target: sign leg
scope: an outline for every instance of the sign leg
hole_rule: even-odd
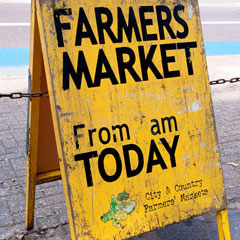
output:
[[[26,186],[26,209],[25,224],[26,230],[30,230],[33,228],[34,224],[34,213],[35,199],[36,181],[36,169],[29,156],[27,159],[27,176],[26,181],[27,179]]]
[[[40,102],[40,98],[32,98],[29,102],[29,114],[28,118],[29,122],[28,131],[28,136],[27,157],[26,188],[26,211],[25,224],[27,230],[32,229],[34,224],[34,215],[35,195],[37,176],[37,165],[39,145],[39,120]],[[32,0],[31,19],[31,39],[30,64],[29,87],[30,92],[40,92],[41,80],[44,69],[42,56],[42,52],[40,40],[39,31],[36,14],[35,5],[35,0]]]
[[[219,235],[219,240],[231,240],[231,236],[230,234],[228,218],[227,213],[227,209],[223,209],[225,210],[221,210],[217,212],[216,213],[217,223]]]
[[[26,229],[29,230],[33,228],[34,222],[34,214],[35,198],[35,194],[37,178],[37,170],[38,148],[39,120],[39,107],[40,103],[39,98],[35,98],[30,101],[29,102],[29,117],[28,115],[29,121],[28,125],[27,148],[27,153],[26,164],[27,162],[26,171],[26,212],[25,221]]]

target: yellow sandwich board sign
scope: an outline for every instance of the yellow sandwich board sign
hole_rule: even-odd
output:
[[[221,228],[226,220],[226,200],[219,157],[202,35],[197,1],[145,1],[115,0],[111,1],[85,0],[34,0],[32,4],[32,23],[36,27],[32,30],[37,38],[32,42],[33,55],[31,71],[37,80],[32,79],[33,83],[41,89],[39,82],[46,81],[49,94],[52,118],[55,137],[52,143],[57,145],[57,154],[53,152],[52,168],[45,164],[42,172],[56,171],[51,177],[56,180],[59,176],[58,166],[55,160],[59,159],[67,206],[72,239],[122,239],[142,233],[195,216],[209,212],[218,212],[218,224],[221,230],[220,236],[230,236],[226,228]],[[30,138],[30,148],[28,158],[29,170],[33,164],[36,173],[36,163],[31,162],[31,145],[36,137],[32,131]],[[40,117],[33,117],[31,132],[34,128],[34,118],[38,124]],[[42,71],[33,64],[41,61]],[[35,50],[39,38],[41,49]],[[27,186],[31,186],[31,181],[37,181],[32,177]],[[33,219],[27,217],[28,225]],[[34,110],[32,101],[32,116]]]

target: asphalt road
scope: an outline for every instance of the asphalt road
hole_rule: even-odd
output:
[[[200,8],[201,19],[203,24],[203,35],[205,41],[240,41],[240,4],[239,0],[231,0],[227,1],[219,0],[199,0]],[[0,0],[0,48],[16,48],[29,47],[30,29],[30,0]]]

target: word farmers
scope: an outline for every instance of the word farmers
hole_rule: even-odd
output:
[[[111,8],[103,7],[97,7],[87,10],[82,6],[76,9],[68,8],[54,9],[54,19],[56,34],[56,40],[62,58],[62,87],[64,91],[75,89],[79,90],[86,88],[107,87],[110,83],[110,88],[122,84],[133,84],[151,80],[157,80],[181,77],[187,68],[188,75],[194,75],[194,67],[196,63],[192,61],[192,56],[195,52],[197,47],[197,41],[187,41],[189,34],[188,19],[185,13],[185,7],[182,5],[177,5],[172,9],[164,5],[159,5],[155,6],[139,6],[137,9],[129,6],[127,13],[120,7]],[[68,51],[74,47],[74,51]],[[179,62],[182,57],[181,64]]]

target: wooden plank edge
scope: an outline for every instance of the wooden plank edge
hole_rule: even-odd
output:
[[[37,178],[36,183],[37,185],[50,182],[58,180],[61,180],[61,174],[60,170],[54,170],[56,171],[52,171],[45,173],[41,173],[37,174]]]

